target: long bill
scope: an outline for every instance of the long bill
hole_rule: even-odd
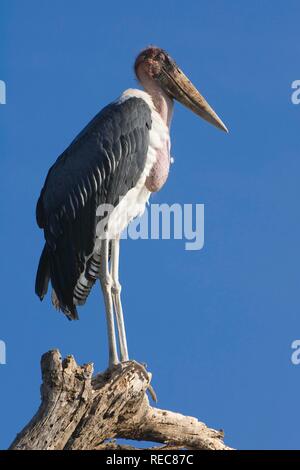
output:
[[[177,67],[173,67],[168,70],[164,67],[159,77],[159,80],[163,88],[170,96],[178,101],[202,118],[209,122],[223,131],[228,132],[228,129],[219,117],[204,98],[181,70]]]

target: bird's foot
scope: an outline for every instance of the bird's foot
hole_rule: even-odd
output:
[[[148,382],[148,386],[147,388],[152,399],[156,404],[157,402],[157,397],[155,392],[151,384],[152,374],[146,370],[147,366],[148,365],[144,363],[140,363],[134,360],[129,360],[131,361],[127,361],[127,364],[133,363],[141,372],[147,380]],[[122,362],[122,364],[126,365],[126,362]]]
[[[129,359],[125,361],[113,362],[109,363],[109,365],[106,371],[105,370],[105,375],[108,376],[112,375],[112,373],[119,370],[123,370],[127,367],[131,367],[134,365],[135,368],[139,370],[146,379],[148,383],[147,390],[148,390],[151,397],[154,402],[157,403],[157,397],[155,392],[150,382],[151,382],[152,374],[146,370],[147,365],[144,363],[140,363],[134,360],[129,360]]]

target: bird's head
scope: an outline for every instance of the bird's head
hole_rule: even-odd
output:
[[[226,126],[195,87],[186,76],[166,51],[157,47],[151,46],[141,51],[136,59],[134,67],[136,75],[139,81],[142,81],[142,77],[146,77],[151,80],[155,81],[160,87],[169,97],[178,101],[202,118],[224,131],[228,132]]]

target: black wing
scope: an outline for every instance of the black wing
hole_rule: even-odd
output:
[[[115,205],[137,182],[145,166],[149,140],[149,131],[151,127],[151,110],[143,99],[132,97],[121,103],[113,103],[102,110],[75,139],[50,169],[37,204],[36,214],[39,227],[43,228],[46,242],[41,256],[36,279],[36,292],[42,301],[47,291],[50,279],[61,308],[70,318],[77,318],[77,313],[73,301],[73,294],[78,278],[85,268],[86,258],[92,254],[95,241],[96,221],[96,210],[99,204],[107,203]]]

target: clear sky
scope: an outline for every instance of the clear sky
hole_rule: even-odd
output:
[[[1,295],[0,340],[6,341],[7,365],[0,365],[0,447],[5,448],[35,412],[39,403],[40,357],[48,349],[59,348],[63,355],[73,353],[79,363],[94,361],[96,371],[104,370],[108,361],[104,312],[100,290],[97,286],[80,313],[80,322],[69,322],[52,308],[49,296],[42,304],[34,294],[35,273],[44,237],[35,222],[35,205],[48,168],[81,129],[102,107],[116,98],[124,89],[136,86],[132,68],[134,58],[141,48],[153,43],[168,50],[231,129],[228,136],[201,120],[180,105],[176,105],[172,129],[172,152],[175,159],[167,184],[152,200],[157,203],[205,203],[205,247],[199,251],[186,251],[182,240],[123,241],[121,249],[121,277],[130,356],[148,365],[159,401],[158,406],[198,417],[212,427],[225,429],[227,444],[239,448],[300,448],[299,407],[300,366],[291,363],[291,342],[300,338],[299,286],[300,270],[299,241],[300,158],[299,143],[300,106],[291,103],[291,83],[300,77],[299,1],[263,1],[242,2],[221,0],[104,2],[93,0],[0,0],[0,78],[7,84],[7,105],[0,105],[0,133]]]

